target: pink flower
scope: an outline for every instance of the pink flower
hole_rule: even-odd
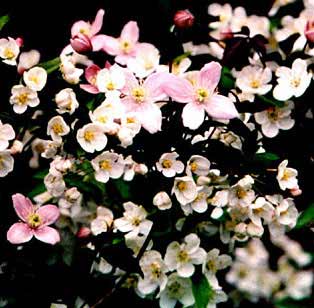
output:
[[[196,129],[203,123],[206,111],[209,116],[219,119],[229,119],[237,117],[238,113],[231,99],[221,95],[217,94],[216,88],[219,82],[221,74],[221,67],[219,63],[215,62],[211,62],[203,66],[204,67],[199,71],[187,73],[185,78],[170,74],[164,79],[169,79],[165,82],[163,87],[166,93],[176,101],[187,104],[183,109],[182,117],[184,126],[188,127],[191,129]]]
[[[306,24],[305,31],[304,33],[308,41],[312,43],[314,42],[314,20],[308,20]]]
[[[193,14],[188,10],[178,10],[174,16],[174,24],[179,28],[188,28],[192,26],[193,26],[195,18]]]
[[[124,87],[121,92],[125,95],[122,99],[122,103],[125,105],[126,112],[130,112],[135,113],[139,120],[141,124],[148,132],[153,133],[161,130],[162,115],[159,107],[154,102],[162,100],[167,97],[163,90],[162,85],[165,79],[165,73],[156,73],[152,74],[143,82],[139,82],[135,77],[132,72],[125,70],[125,75],[126,83]]]
[[[97,12],[95,19],[92,23],[81,20],[74,23],[71,29],[71,37],[73,38],[77,36],[78,34],[82,34],[86,36],[91,39],[93,37],[99,32],[102,26],[103,22],[104,11],[105,10],[101,9]]]
[[[55,229],[48,226],[54,223],[59,217],[60,213],[58,208],[54,205],[46,205],[39,208],[36,208],[29,199],[25,197],[21,194],[16,194],[12,196],[13,204],[15,210],[18,216],[22,221],[14,224],[11,226],[7,233],[7,239],[10,243],[15,244],[19,244],[27,242],[31,240],[34,235],[38,240],[39,240],[53,245],[60,241],[60,237],[59,232]]]
[[[97,75],[98,73],[101,69],[100,67],[94,64],[91,65],[85,69],[85,77],[89,84],[82,84],[81,83],[80,88],[90,93],[95,94],[99,93],[99,90],[96,84]]]
[[[135,57],[137,49],[141,43],[138,43],[139,35],[139,29],[137,23],[134,21],[129,21],[123,28],[121,34],[119,38],[115,38],[110,36],[104,35],[98,35],[92,38],[92,43],[94,51],[102,50],[111,55],[115,56],[115,61],[120,64],[125,65],[127,64],[127,60],[131,58]]]

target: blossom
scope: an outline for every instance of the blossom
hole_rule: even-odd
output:
[[[101,124],[90,123],[85,125],[80,129],[77,132],[76,138],[81,147],[87,152],[92,153],[96,151],[100,151],[104,149],[106,147],[107,143],[107,137],[106,137],[104,128]]]
[[[245,66],[241,71],[236,73],[236,86],[243,92],[249,94],[254,94],[263,95],[269,92],[273,86],[269,84],[272,78],[272,73],[269,67],[264,68],[257,66]]]
[[[161,291],[166,287],[167,279],[167,275],[165,274],[168,270],[167,267],[162,259],[161,254],[157,251],[151,250],[145,252],[143,256],[139,262],[141,269],[144,275],[144,278],[140,278],[137,286],[140,292],[144,294],[149,294],[155,291],[159,286]]]
[[[277,68],[276,73],[278,83],[275,87],[273,91],[273,95],[276,99],[281,101],[285,101],[292,97],[292,96],[299,97],[304,93],[310,84],[312,78],[312,74],[307,72],[307,64],[305,60],[297,59],[293,61],[292,68],[289,68],[284,66]]]
[[[97,76],[98,72],[102,69],[100,67],[94,64],[92,64],[85,69],[85,77],[88,83],[89,84],[80,84],[80,88],[84,90],[89,93],[95,94],[99,93],[99,89],[98,89],[96,84]]]
[[[154,196],[153,200],[153,204],[158,207],[159,210],[163,210],[170,209],[172,206],[172,202],[169,196],[165,191],[161,191]]]
[[[239,205],[243,207],[245,207],[251,205],[255,198],[255,193],[252,187],[253,182],[254,184],[254,180],[251,176],[247,175],[245,177],[241,179],[238,183],[232,186],[229,192],[229,202],[230,206],[235,206]]]
[[[51,135],[52,140],[58,142],[62,143],[62,136],[63,136],[67,135],[70,131],[70,127],[69,127],[61,116],[55,116],[49,120],[47,127],[47,135]]]
[[[54,205],[47,205],[37,208],[33,205],[29,199],[25,197],[21,194],[16,194],[12,196],[13,204],[15,210],[17,215],[23,221],[13,224],[7,232],[7,240],[13,244],[21,244],[30,241],[34,235],[38,240],[39,240],[53,245],[60,241],[60,236],[57,230],[48,226],[58,220],[59,216],[59,209]]]
[[[124,171],[124,164],[123,157],[119,154],[106,151],[99,155],[91,161],[93,167],[95,171],[95,176],[96,180],[104,183],[108,182],[109,178],[117,179],[117,178],[121,177]]]
[[[186,171],[188,175],[192,175],[192,173],[197,175],[200,176],[204,176],[208,175],[210,168],[210,163],[208,159],[202,156],[198,155],[194,155],[192,156],[191,156],[187,163],[187,166]]]
[[[96,236],[104,232],[107,232],[108,228],[110,228],[113,222],[114,217],[112,211],[109,209],[105,207],[100,206],[98,207],[97,208],[97,216],[91,223],[91,232]]]
[[[195,301],[192,291],[192,283],[190,279],[180,277],[177,273],[173,273],[169,275],[167,284],[165,289],[160,293],[160,297],[159,304],[161,308],[174,308],[178,300],[184,307],[186,307],[193,305]]]
[[[46,85],[47,79],[47,73],[45,69],[41,67],[34,67],[29,70],[24,72],[23,75],[23,79],[25,83],[31,90],[36,91],[41,91],[44,87]]]
[[[19,57],[19,60],[17,69],[19,74],[23,74],[25,70],[27,70],[34,66],[38,64],[40,59],[40,55],[39,51],[33,49],[27,52],[22,52]]]
[[[188,28],[193,26],[195,18],[193,14],[188,10],[180,10],[176,12],[173,21],[174,19],[174,24],[179,28]]]
[[[280,129],[285,130],[289,130],[294,126],[295,122],[291,117],[291,112],[294,107],[294,102],[290,101],[285,102],[283,107],[270,107],[266,110],[254,114],[255,121],[262,126],[262,131],[265,136],[270,138],[274,137],[278,135]]]
[[[56,94],[55,99],[55,101],[58,107],[56,111],[60,114],[66,113],[73,114],[75,110],[79,107],[79,104],[76,98],[76,95],[72,88],[65,88]]]
[[[98,35],[92,38],[93,50],[97,51],[102,49],[103,50],[110,55],[115,56],[115,62],[124,65],[126,64],[128,59],[134,57],[136,53],[137,49],[139,45],[138,41],[139,37],[139,29],[137,23],[134,21],[129,21],[123,28],[119,38],[115,38],[110,36],[104,35]]]
[[[262,226],[262,219],[263,219],[265,223],[270,223],[275,213],[274,212],[274,208],[272,204],[270,202],[266,201],[264,197],[259,197],[251,204],[250,209],[249,217],[254,224],[258,226]]]
[[[0,40],[0,56],[3,60],[3,62],[9,65],[16,65],[16,60],[19,54],[20,50],[19,45],[15,39],[9,37],[8,39],[3,38],[1,39]]]
[[[153,223],[146,219],[147,213],[145,209],[141,206],[137,205],[132,202],[127,202],[123,204],[123,206],[125,211],[122,218],[115,219],[114,224],[117,229],[122,232],[128,232],[128,237],[137,236],[138,234],[147,235],[149,233]]]
[[[290,168],[287,167],[288,163],[288,160],[284,160],[279,164],[278,169],[277,180],[279,185],[282,190],[298,188],[298,182],[297,178],[298,172],[296,169]]]
[[[204,249],[200,247],[200,241],[199,237],[195,234],[191,233],[184,238],[184,242],[181,244],[176,241],[173,242],[168,245],[165,256],[165,263],[168,267],[170,271],[177,270],[178,275],[182,277],[188,277],[192,276],[195,270],[194,264],[202,264],[206,257],[206,253]]]
[[[13,170],[14,162],[14,160],[12,156],[11,155],[9,150],[3,150],[5,151],[0,151],[0,177],[4,177]]]
[[[64,192],[66,188],[66,186],[62,175],[60,172],[56,172],[53,174],[49,172],[45,177],[44,179],[44,183],[47,190],[52,196],[56,197],[60,197]]]
[[[121,90],[124,87],[125,83],[125,76],[122,68],[116,64],[109,67],[111,68],[106,68],[102,69],[97,72],[96,81],[96,85],[99,91],[104,93]]]
[[[193,201],[194,201],[197,196],[197,187],[192,177],[186,176],[182,177],[176,177],[174,183],[174,185],[172,189],[172,194],[174,193],[178,201],[181,205],[185,205]]]
[[[175,152],[170,152],[172,153],[163,153],[158,162],[156,162],[156,166],[158,171],[163,173],[162,174],[166,177],[173,177],[178,173],[182,173],[184,169],[184,164],[180,161],[176,159],[180,156]]]
[[[21,114],[25,112],[28,106],[33,107],[34,107],[38,106],[40,102],[36,91],[34,91],[28,87],[26,87],[22,85],[16,85],[12,87],[11,92],[10,102],[13,106],[13,109],[15,113]]]
[[[9,124],[2,124],[2,122],[0,119],[0,151],[6,150],[9,145],[9,140],[13,140],[15,137],[15,133],[13,127]]]
[[[126,112],[131,112],[136,114],[143,128],[145,128],[148,132],[153,134],[161,130],[162,115],[159,107],[154,103],[164,99],[167,97],[163,90],[162,84],[166,81],[165,78],[165,73],[155,73],[150,75],[143,83],[139,83],[139,82],[131,72],[127,71],[125,73],[126,78],[126,82],[125,86],[122,90],[124,97],[122,98],[122,102],[125,106]]]
[[[184,126],[185,126],[191,129],[196,129],[204,122],[205,110],[210,117],[221,119],[229,119],[237,117],[238,113],[234,105],[230,99],[224,96],[217,94],[216,89],[220,79],[221,73],[221,67],[219,63],[215,62],[211,62],[203,66],[201,70],[189,75],[185,78],[169,74],[167,78],[169,82],[165,82],[163,86],[165,92],[177,102],[186,103],[186,105],[183,109],[182,117]]]

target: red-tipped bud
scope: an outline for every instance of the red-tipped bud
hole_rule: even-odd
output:
[[[309,42],[314,43],[314,20],[310,20],[312,21],[307,21],[304,34],[305,34],[306,37]]]
[[[92,50],[92,45],[89,37],[81,33],[79,33],[71,39],[70,40],[71,45],[73,49],[77,52],[81,54],[88,52]]]
[[[19,37],[15,39],[16,42],[19,47],[22,47],[24,43],[24,42],[23,38]]]
[[[179,28],[188,28],[193,26],[194,22],[195,19],[193,14],[188,10],[180,10],[178,11],[177,11],[174,17],[174,24]]]
[[[87,227],[81,227],[78,231],[76,235],[79,238],[86,238],[91,234],[91,230]]]

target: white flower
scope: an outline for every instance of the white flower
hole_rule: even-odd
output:
[[[154,250],[150,250],[145,252],[143,256],[140,260],[139,264],[144,275],[144,279],[140,278],[137,286],[140,292],[144,294],[149,294],[155,291],[159,286],[162,292],[166,286],[167,280],[167,276],[165,274],[168,270],[159,252]]]
[[[40,67],[34,67],[29,70],[24,72],[23,75],[23,79],[25,83],[31,90],[36,91],[41,91],[44,87],[46,85],[47,79],[47,74],[46,70]]]
[[[157,170],[162,173],[165,177],[173,177],[178,173],[182,173],[184,169],[184,164],[180,161],[176,159],[180,156],[176,152],[172,152],[172,153],[163,153],[159,160],[156,164]]]
[[[265,136],[270,138],[274,137],[279,134],[279,129],[285,130],[289,130],[294,126],[295,122],[291,117],[291,111],[294,107],[294,103],[291,101],[286,101],[283,107],[270,107],[266,110],[261,112],[255,113],[254,116],[256,122],[262,126],[262,131]]]
[[[49,173],[47,174],[44,179],[44,183],[47,190],[52,196],[57,197],[61,196],[64,192],[66,188],[65,182],[64,182],[62,174],[57,172],[53,174],[51,173]]]
[[[239,72],[235,73],[236,77],[236,86],[243,92],[248,94],[252,94],[263,95],[269,92],[273,86],[269,84],[272,78],[272,72],[268,67],[264,68],[257,66],[252,66],[250,65],[245,67]]]
[[[75,186],[71,188],[66,190],[63,197],[59,199],[58,204],[60,208],[64,209],[68,209],[76,205],[80,205],[82,200],[82,195]]]
[[[186,176],[182,177],[176,177],[174,183],[174,185],[172,189],[172,194],[174,193],[177,199],[180,204],[185,205],[193,201],[197,196],[197,187],[192,177]]]
[[[252,177],[248,175],[245,176],[245,177],[240,180],[237,184],[232,186],[229,192],[229,205],[231,206],[235,206],[239,205],[243,207],[247,207],[247,206],[251,205],[255,198],[255,193],[253,189],[252,190],[252,185],[254,181]]]
[[[147,213],[145,209],[141,206],[137,205],[132,202],[127,202],[123,204],[123,206],[125,211],[122,218],[115,219],[114,224],[117,229],[122,232],[128,232],[129,237],[133,236],[137,236],[139,234],[148,235],[153,223],[146,219]]]
[[[217,219],[223,215],[223,211],[222,207],[225,207],[228,203],[229,195],[229,191],[227,190],[220,190],[222,191],[217,191],[214,196],[214,197],[211,198],[210,203],[211,205],[215,206],[215,209],[212,211],[211,216],[212,218]]]
[[[121,177],[124,171],[124,164],[123,157],[119,154],[106,151],[99,155],[91,161],[91,163],[95,171],[95,176],[96,180],[104,183],[108,182],[109,178],[111,178],[116,179]]]
[[[169,196],[165,191],[161,191],[154,196],[153,200],[153,204],[158,207],[159,210],[163,210],[170,209],[172,206],[172,202]]]
[[[198,155],[193,155],[189,160],[187,163],[187,167],[186,171],[188,175],[192,176],[192,173],[197,175],[200,176],[204,176],[208,175],[210,168],[210,163],[208,159],[202,156]]]
[[[6,150],[9,145],[9,140],[13,140],[15,138],[15,134],[14,130],[10,124],[2,124],[1,119],[0,122],[0,151]]]
[[[0,56],[3,60],[3,62],[9,65],[16,65],[16,60],[20,51],[19,45],[17,43],[14,39],[9,37],[8,39],[2,38],[4,39],[0,39]]]
[[[28,106],[33,107],[34,107],[38,106],[40,102],[36,92],[27,87],[20,85],[16,85],[12,87],[11,92],[10,102],[13,106],[14,113],[15,112],[19,114],[20,114],[25,112]]]
[[[216,276],[217,271],[220,270],[224,269],[231,265],[232,261],[231,257],[225,254],[220,255],[219,256],[220,252],[218,249],[214,248],[215,249],[210,250],[207,254],[205,262],[203,263],[202,270],[204,274],[212,286],[218,285],[218,282]]]
[[[214,288],[213,288],[210,290],[209,301],[206,308],[216,308],[218,303],[225,302],[228,300],[228,297],[221,287],[217,286]]]
[[[35,50],[29,50],[31,51],[21,53],[19,58],[18,69],[19,74],[21,74],[25,71],[38,64],[40,59],[40,55],[39,51]]]
[[[79,107],[79,104],[76,98],[76,94],[75,93],[71,88],[65,88],[56,94],[55,99],[55,101],[58,107],[57,112],[61,114],[66,113],[73,114],[75,110]]]
[[[221,5],[217,3],[213,3],[209,5],[208,10],[208,14],[217,17],[219,17],[219,20],[214,22],[210,22],[210,27],[214,29],[218,29],[217,28],[222,30],[227,28],[232,18],[233,13],[231,5],[227,3],[228,4]]]
[[[125,76],[122,68],[116,64],[107,69],[108,68],[105,68],[100,70],[97,75],[96,80],[96,85],[100,92],[105,92],[118,91],[122,89],[124,87],[125,83]]]
[[[298,172],[296,169],[290,168],[287,167],[288,163],[288,160],[284,160],[279,164],[278,169],[277,178],[276,176],[279,185],[282,190],[298,188],[298,182],[297,178]]]
[[[101,124],[90,123],[85,125],[82,128],[77,131],[77,135],[76,135],[78,142],[83,149],[87,152],[92,153],[96,151],[100,151],[104,149],[106,147],[107,143],[107,137],[106,137],[104,128]]]
[[[312,76],[312,74],[307,72],[307,64],[305,60],[300,59],[296,59],[292,64],[292,68],[284,67],[284,66],[277,68],[276,72],[277,80],[278,84],[274,87],[273,94],[274,98],[281,101],[285,101],[292,97],[292,96],[299,97],[303,94],[310,84]]]
[[[195,301],[192,291],[192,284],[190,279],[180,277],[177,273],[173,273],[169,275],[168,280],[166,287],[160,294],[160,299],[159,304],[160,308],[174,308],[178,300],[183,306],[183,307],[187,307],[193,305]]]
[[[49,120],[47,128],[47,135],[51,135],[52,140],[61,143],[62,141],[62,136],[63,136],[67,135],[70,131],[70,127],[69,127],[61,116],[55,116]]]
[[[200,245],[200,241],[199,237],[195,234],[191,233],[184,238],[184,243],[180,244],[175,241],[169,244],[166,251],[165,258],[165,262],[168,267],[170,271],[177,270],[178,275],[182,277],[188,277],[192,276],[195,270],[194,264],[202,264],[206,257],[206,253],[204,249],[199,247]]]
[[[141,123],[136,115],[136,114],[129,113],[127,114],[122,116],[121,119],[121,124],[118,133],[118,137],[121,142],[121,146],[126,147],[132,144],[133,143],[133,139],[139,132],[141,128]]]
[[[9,150],[4,150],[6,151],[0,151],[0,177],[4,177],[13,170],[14,164],[14,160],[12,156],[11,155]]]
[[[260,226],[262,226],[262,221],[261,219],[263,218],[265,223],[270,223],[274,214],[274,207],[267,201],[266,201],[264,197],[258,197],[255,201],[255,202],[251,204],[250,209],[249,217],[254,224]]]
[[[96,219],[92,220],[91,223],[91,232],[96,236],[104,232],[107,232],[108,228],[112,225],[114,217],[112,211],[109,209],[105,207],[100,206],[98,207],[97,208],[97,215]]]
[[[84,70],[80,68],[76,68],[74,62],[73,64],[72,60],[70,56],[66,56],[61,58],[61,62],[60,69],[62,73],[62,78],[63,76],[64,80],[71,84],[78,84],[80,80],[80,76],[84,73]]]

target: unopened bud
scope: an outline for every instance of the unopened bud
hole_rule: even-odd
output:
[[[86,238],[91,234],[91,230],[87,227],[81,227],[78,231],[76,235],[79,238]]]
[[[161,191],[154,196],[153,200],[153,204],[159,208],[161,210],[163,210],[170,209],[172,205],[172,202],[169,196],[166,192],[162,191]]]
[[[178,11],[177,11],[174,17],[174,24],[179,28],[189,28],[193,26],[194,22],[195,19],[193,14],[188,10],[180,10]]]
[[[86,53],[92,50],[92,45],[89,37],[81,33],[80,33],[71,39],[70,40],[71,45],[73,49],[77,52],[81,54]]]
[[[307,21],[304,33],[306,37],[309,42],[314,43],[314,20],[310,20],[312,21]]]

